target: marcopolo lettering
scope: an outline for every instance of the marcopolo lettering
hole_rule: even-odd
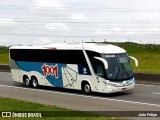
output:
[[[58,65],[57,64],[54,66],[51,65],[51,66],[46,65],[46,63],[41,67],[45,77],[49,75],[55,76],[57,79],[59,77],[58,72]]]

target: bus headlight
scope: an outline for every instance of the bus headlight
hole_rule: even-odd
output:
[[[108,83],[108,85],[112,86],[116,86],[116,84],[114,83]]]
[[[134,81],[131,81],[127,83],[110,83],[110,81],[107,85],[113,86],[116,87],[121,87],[128,86],[134,83]]]

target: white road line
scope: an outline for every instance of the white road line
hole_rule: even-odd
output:
[[[151,94],[160,94],[160,93],[151,92],[153,93]]]
[[[18,89],[25,89],[33,91],[45,92],[52,93],[61,94],[73,96],[83,97],[87,98],[91,98],[103,100],[115,101],[127,103],[138,104],[142,105],[155,106],[160,107],[160,105],[158,104],[145,103],[141,102],[130,101],[122,100],[115,99],[105,98],[96,97],[83,95],[74,94],[73,92],[73,94],[60,92],[51,91],[43,90],[29,88],[17,87],[13,86],[1,85],[0,86],[1,87],[15,88]]]
[[[10,74],[11,76],[11,73],[9,72],[0,72],[0,74],[6,73],[4,74]]]
[[[135,85],[140,85],[153,87],[160,87],[160,85],[153,85],[141,84],[137,84]]]

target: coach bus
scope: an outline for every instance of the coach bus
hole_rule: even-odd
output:
[[[138,62],[136,58],[129,56],[125,50],[117,46],[107,44],[89,43],[76,44],[62,43],[55,43],[55,44],[36,46],[14,46],[10,47],[10,64],[13,81],[24,83],[24,85],[28,87],[31,86],[36,88],[40,85],[72,89],[81,90],[85,93],[88,94],[92,92],[108,93],[112,93],[129,90],[134,88],[135,84],[133,69],[130,60],[131,59],[135,60],[135,65],[138,66]]]

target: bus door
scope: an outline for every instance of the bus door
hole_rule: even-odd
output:
[[[95,68],[96,78],[98,90],[98,92],[105,92],[106,88],[105,81],[104,77],[105,79],[105,72],[104,65],[101,61],[97,60],[95,60],[94,64],[95,62],[94,70]]]

